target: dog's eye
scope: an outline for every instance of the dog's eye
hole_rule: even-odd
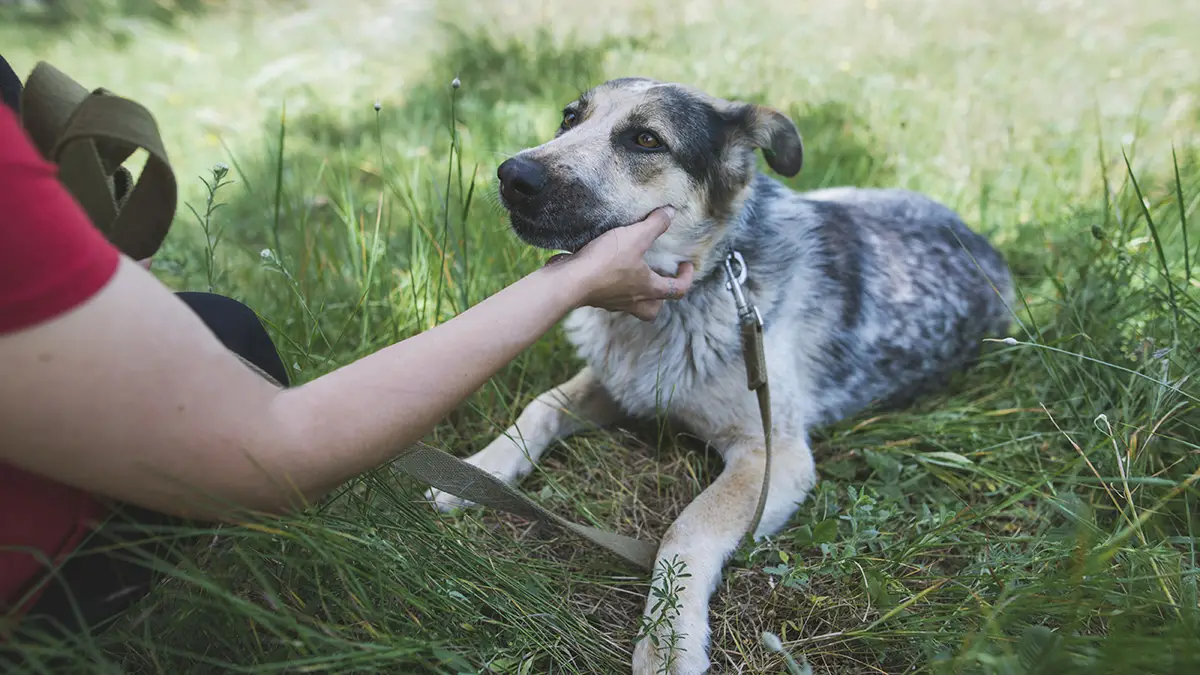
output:
[[[564,113],[561,125],[563,129],[568,129],[576,123],[577,116],[576,112],[569,111]]]
[[[640,132],[635,138],[635,142],[638,146],[649,149],[656,149],[662,146],[658,138],[653,134],[649,132]]]

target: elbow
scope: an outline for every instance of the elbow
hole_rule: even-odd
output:
[[[264,411],[247,443],[234,451],[226,453],[219,463],[225,466],[210,474],[208,496],[196,495],[197,499],[188,500],[189,518],[237,524],[296,515],[324,497],[332,488],[324,455],[316,446],[318,442],[308,423],[298,418],[302,416],[287,400],[287,393],[282,393]]]
[[[259,426],[258,451],[247,457],[249,478],[240,491],[246,514],[259,517],[287,517],[303,511],[327,495],[336,483],[332,457],[322,446],[321,435],[314,427],[314,418],[295,388],[278,392],[266,411],[264,423]]]

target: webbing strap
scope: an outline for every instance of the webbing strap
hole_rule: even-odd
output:
[[[658,546],[654,543],[617,534],[575,523],[549,511],[518,490],[483,470],[424,443],[417,443],[395,460],[393,466],[403,472],[442,491],[476,503],[536,520],[562,528],[609,551],[620,558],[645,571],[652,571]]]
[[[31,73],[24,87],[21,105],[22,125],[44,158],[58,166],[60,182],[78,201],[95,226],[121,251],[135,260],[147,259],[159,249],[169,230],[177,208],[177,183],[152,113],[138,103],[115,95],[104,89],[89,91],[49,64],[40,61]],[[140,148],[148,153],[147,162],[136,182],[130,187],[132,176],[121,164]]]
[[[573,523],[547,510],[516,489],[477,467],[423,443],[417,443],[395,460],[393,466],[399,470],[442,491],[476,503],[564,528],[645,570],[652,571],[657,551],[656,544]],[[739,302],[739,322],[748,389],[755,391],[764,433],[764,471],[760,493],[755,512],[744,538],[751,545],[767,503],[772,461],[772,421],[762,321],[754,305],[745,302],[739,284],[735,297]],[[731,286],[739,283],[736,278],[731,277]]]
[[[741,320],[741,329],[744,358],[747,370],[748,388],[756,393],[764,435],[764,471],[761,489],[754,516],[745,535],[747,543],[753,544],[753,536],[761,520],[767,502],[771,472],[772,454],[772,432],[771,407],[763,338],[763,326],[756,312],[743,312]]]

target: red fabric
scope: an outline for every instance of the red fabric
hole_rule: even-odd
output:
[[[0,105],[0,335],[32,327],[75,308],[101,289],[114,275],[120,254],[93,226],[74,198],[57,181],[57,168],[44,160],[25,134],[14,112]],[[0,619],[22,615],[37,598],[37,594],[16,605],[47,570],[45,561],[27,551],[34,548],[55,563],[81,543],[90,523],[104,514],[100,503],[86,493],[0,462]],[[0,444],[7,442],[0,429]]]

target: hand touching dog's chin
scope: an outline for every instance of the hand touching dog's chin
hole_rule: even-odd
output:
[[[657,243],[645,254],[644,258],[647,264],[655,273],[668,277],[678,277],[680,265],[684,262],[690,259],[686,256],[675,252],[664,250],[657,250]]]

